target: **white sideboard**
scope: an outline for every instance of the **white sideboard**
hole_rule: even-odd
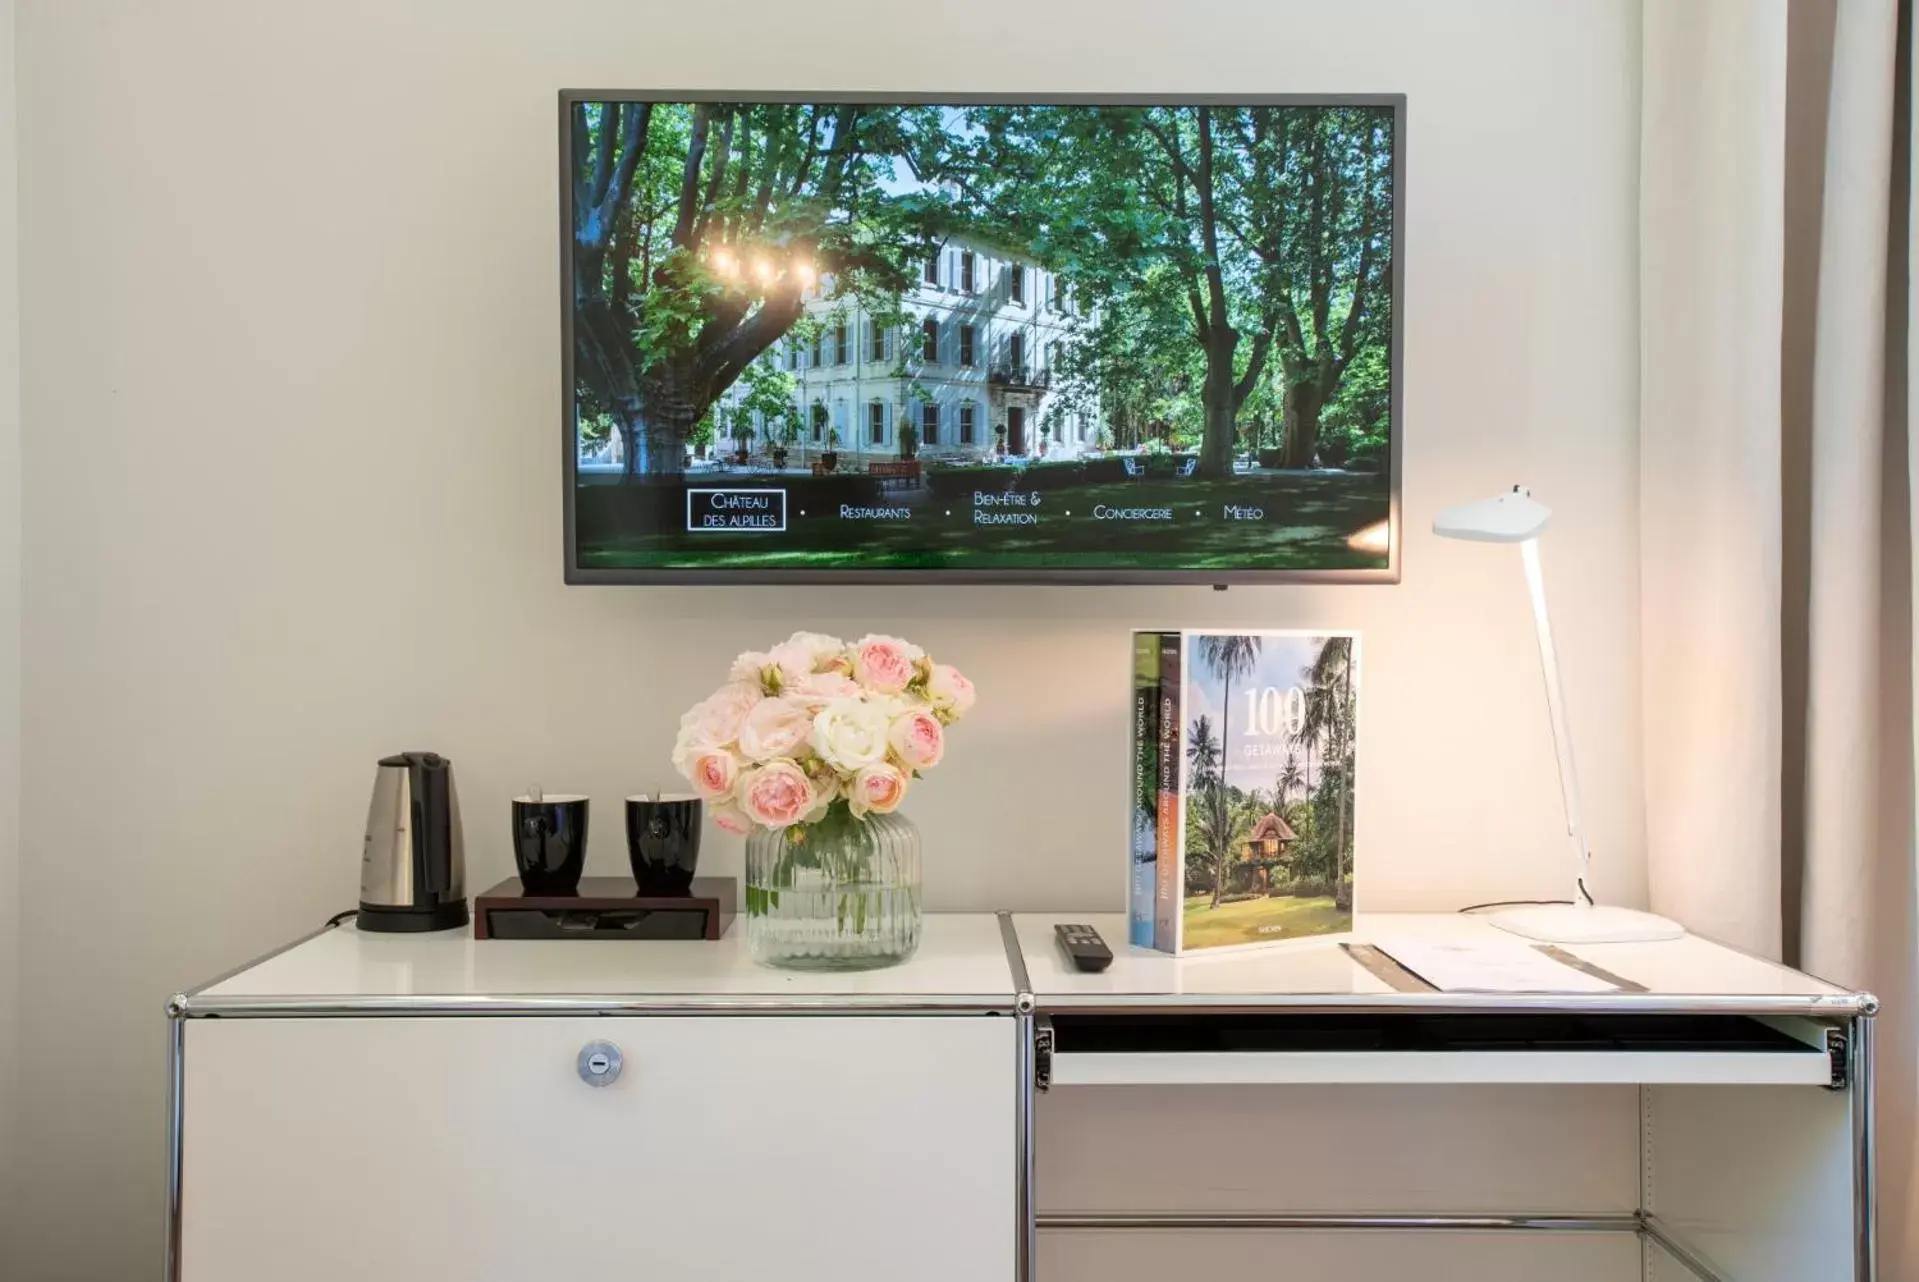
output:
[[[1124,947],[1104,975],[1072,972],[1051,942],[1052,917],[930,915],[921,952],[903,967],[845,975],[791,973],[752,966],[736,930],[721,942],[516,942],[326,931],[173,1001],[169,1282],[404,1282],[610,1276],[924,1282],[1136,1282],[1201,1272],[1214,1282],[1325,1274],[1367,1282],[1627,1282],[1872,1282],[1871,999],[1698,939],[1570,949],[1571,959],[1623,981],[1616,994],[1439,994],[1363,945],[1410,933],[1468,938],[1491,928],[1469,916],[1361,917],[1353,936],[1181,961]],[[1079,913],[1117,944],[1124,921]]]
[[[1017,1248],[1018,1048],[1006,957],[992,916],[931,918],[921,951],[907,967],[852,976],[800,975],[754,967],[738,939],[643,944],[476,941],[458,932],[405,937],[332,930],[180,1002],[177,1274],[198,1282],[519,1282],[531,1278],[744,1279],[766,1273],[796,1282],[972,1282],[1009,1275]]]

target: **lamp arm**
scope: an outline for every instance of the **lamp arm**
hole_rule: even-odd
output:
[[[1589,906],[1595,902],[1587,885],[1592,857],[1583,832],[1579,784],[1546,600],[1537,537],[1521,541],[1520,552],[1535,619],[1542,669],[1561,785],[1568,836],[1572,839],[1575,872],[1574,905]]]

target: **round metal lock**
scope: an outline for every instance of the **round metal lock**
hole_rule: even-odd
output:
[[[601,1087],[610,1085],[619,1078],[623,1064],[622,1053],[616,1045],[607,1041],[595,1041],[587,1044],[580,1050],[577,1060],[577,1070],[581,1079],[590,1086]]]

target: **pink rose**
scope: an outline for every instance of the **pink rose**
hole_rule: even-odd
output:
[[[710,802],[724,801],[730,798],[737,783],[739,772],[739,759],[731,752],[724,749],[714,749],[699,754],[692,759],[686,775],[703,799]]]
[[[870,634],[855,645],[853,657],[853,675],[865,686],[884,693],[897,693],[903,691],[916,675],[915,664],[920,655],[918,648],[900,639]]]
[[[745,814],[738,806],[729,803],[714,807],[711,813],[715,823],[722,830],[737,836],[745,836],[749,834],[752,826]]]
[[[814,654],[804,647],[788,642],[776,646],[765,656],[768,661],[768,667],[777,673],[779,687],[782,692],[813,673]]]
[[[972,708],[977,698],[973,683],[951,665],[935,664],[931,669],[926,685],[927,700],[936,708],[949,713],[955,719]]]
[[[749,760],[762,761],[772,758],[791,756],[810,736],[813,721],[812,712],[801,704],[783,697],[766,698],[754,705],[746,718],[739,735],[740,752]]]
[[[670,756],[674,768],[687,778],[691,778],[693,759],[709,748],[696,741],[696,729],[693,723],[693,714],[689,712],[683,720]]]
[[[823,669],[827,664],[844,658],[847,643],[836,637],[815,632],[797,631],[779,647],[775,647],[777,652],[792,649],[803,652],[810,657],[806,668],[808,672]]]
[[[889,764],[880,764],[862,768],[853,776],[848,795],[849,810],[858,818],[868,813],[890,813],[897,809],[906,794],[908,783],[905,775],[897,768]]]
[[[943,755],[945,730],[932,712],[922,709],[913,709],[893,720],[888,733],[889,744],[900,761],[910,770],[922,770],[938,765]]]
[[[742,776],[737,791],[739,804],[748,818],[766,828],[778,829],[802,822],[815,807],[816,795],[812,784],[804,772],[790,761],[775,760],[749,770]]]
[[[722,688],[688,713],[682,724],[689,746],[699,749],[728,747],[737,739],[749,713],[764,697],[759,687],[736,681]]]
[[[783,692],[785,697],[816,708],[841,699],[858,698],[861,693],[859,685],[844,673],[827,671],[813,674],[785,688]]]
[[[815,816],[823,816],[824,809],[841,796],[841,776],[831,767],[816,758],[808,763],[812,768],[809,772],[809,778],[813,785],[816,799]],[[809,823],[815,820],[809,817]]]
[[[729,673],[729,681],[759,686],[763,681],[765,670],[772,665],[772,657],[764,652],[745,652],[737,657]]]
[[[823,634],[801,631],[775,646],[765,657],[770,666],[778,670],[783,690],[835,662],[843,660],[846,648],[843,640]]]

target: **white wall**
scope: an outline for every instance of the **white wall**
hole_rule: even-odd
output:
[[[1366,631],[1358,871],[1363,908],[1448,908],[1481,899],[1562,893],[1554,774],[1517,562],[1495,549],[1437,543],[1424,532],[1436,507],[1528,479],[1561,513],[1547,553],[1605,894],[1642,901],[1634,508],[1637,6],[1613,0],[1345,3],[1125,0],[641,4],[633,0],[27,1],[20,30],[25,506],[25,1136],[36,1162],[24,1192],[36,1279],[123,1277],[154,1267],[161,1219],[162,998],[350,906],[373,758],[425,746],[457,761],[477,885],[508,872],[503,798],[528,784],[589,791],[602,804],[595,869],[622,867],[614,798],[667,777],[665,755],[680,708],[718,679],[727,656],[801,626],[901,632],[972,671],[984,702],[913,809],[928,838],[927,899],[938,908],[1119,906],[1128,627],[1148,622],[1358,626]],[[560,582],[556,89],[568,86],[1174,91],[1407,91],[1406,581],[1398,587],[1212,591],[963,589],[566,590]],[[711,867],[737,869],[738,848],[709,833]],[[948,55],[958,31],[990,56]]]

